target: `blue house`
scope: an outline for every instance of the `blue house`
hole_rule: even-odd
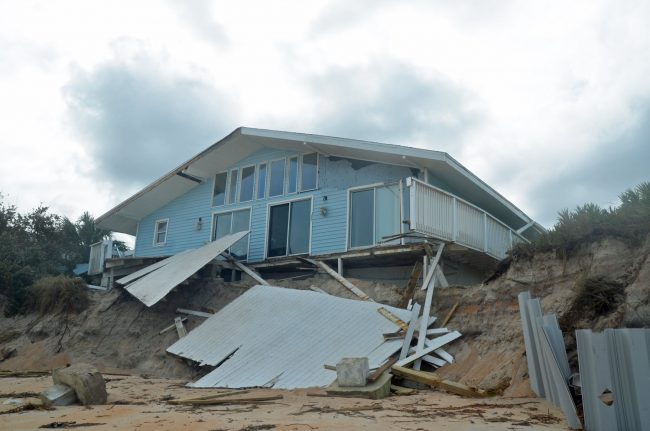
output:
[[[249,229],[249,234],[229,249],[231,255],[251,265],[261,267],[294,260],[296,256],[311,256],[326,260],[405,252],[411,253],[424,243],[445,242],[450,253],[457,253],[457,262],[492,264],[504,257],[513,244],[530,239],[544,229],[513,204],[447,154],[442,152],[342,138],[241,127],[163,176],[97,219],[99,227],[136,236],[134,257],[168,256],[200,246],[231,233]]]

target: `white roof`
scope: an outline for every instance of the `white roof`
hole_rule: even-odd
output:
[[[194,387],[226,387],[231,388],[269,386],[287,389],[325,386],[336,380],[336,372],[324,369],[325,364],[336,365],[343,357],[369,357],[370,368],[379,366],[392,354],[401,348],[403,340],[384,340],[383,334],[396,331],[398,327],[377,311],[381,306],[408,322],[411,312],[368,301],[346,299],[317,292],[259,285],[250,289],[166,350],[170,353],[203,364],[219,367],[190,385]]]
[[[234,164],[263,148],[290,149],[304,152],[317,151],[327,156],[334,156],[427,169],[447,184],[452,192],[489,212],[499,219],[516,229],[532,221],[527,215],[446,153],[437,151],[351,139],[309,134],[240,127],[222,139],[160,178],[98,218],[96,223],[102,228],[134,235],[139,220],[212,177],[216,173],[225,170]]]

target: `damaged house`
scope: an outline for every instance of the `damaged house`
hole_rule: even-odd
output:
[[[444,282],[463,284],[479,281],[514,244],[531,238],[543,229],[513,204],[447,154],[442,152],[349,139],[241,127],[99,217],[99,227],[136,236],[134,257],[142,259],[175,255],[241,231],[250,232],[228,247],[229,255],[260,272],[289,271],[306,264],[296,257],[315,257],[340,273],[390,278],[392,273],[406,279],[415,259],[429,262],[439,243],[447,245],[439,263],[439,278]],[[241,272],[234,266],[224,277],[235,279]],[[102,272],[97,261],[91,271]]]

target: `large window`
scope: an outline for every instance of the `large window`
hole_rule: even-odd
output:
[[[373,245],[383,241],[385,237],[400,233],[400,190],[398,185],[391,185],[351,191],[350,196],[349,244],[351,248]]]
[[[215,180],[214,184],[212,205],[215,206],[225,205],[226,200],[227,172],[223,172],[215,175]]]
[[[301,173],[301,185],[300,190],[303,191],[312,190],[317,188],[317,180],[318,158],[317,153],[310,153],[302,156]]]
[[[214,214],[213,218],[212,241],[216,240],[230,234],[248,230],[250,229],[250,208],[243,210]],[[242,260],[246,260],[248,256],[248,234],[230,247],[228,251],[233,257]]]
[[[254,188],[255,170],[255,166],[250,166],[242,168],[241,173],[241,178],[239,198],[239,202],[244,202],[249,201],[253,199]]]
[[[258,168],[257,192],[257,199],[265,198],[266,196],[267,169],[267,163],[261,163]]]
[[[284,192],[285,164],[285,158],[280,160],[272,161],[270,164],[270,170],[269,195],[270,197],[282,195]]]
[[[298,172],[298,157],[289,157],[288,183],[287,188],[287,193],[293,193],[297,192]]]
[[[158,220],[155,222],[154,237],[154,246],[164,246],[166,242],[166,238],[168,229],[168,219],[163,220]]]
[[[309,253],[311,210],[311,199],[307,199],[281,204],[270,206],[267,254],[270,257]]]
[[[232,204],[236,202],[237,192],[238,169],[233,169],[230,171],[229,178],[229,184],[228,203]]]

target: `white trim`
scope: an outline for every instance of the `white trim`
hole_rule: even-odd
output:
[[[228,186],[227,205],[237,204],[238,202],[239,181],[238,180],[240,175],[239,173],[240,169],[237,165],[237,167],[233,167],[229,168],[228,173]],[[234,195],[235,193],[235,199],[231,200],[230,194],[232,190],[231,186],[232,178],[232,171],[236,170],[237,172],[236,177],[236,181]]]
[[[307,200],[311,200],[311,206],[309,218],[309,242],[308,253],[311,257],[312,240],[313,234],[313,207],[314,195],[309,195],[307,196],[301,196],[290,199],[285,199],[267,203],[267,213],[265,227],[264,256],[264,260],[269,259],[268,253],[268,249],[270,217],[270,207],[275,206],[289,204],[289,213],[287,223],[287,250],[288,252],[289,230],[291,215],[291,202],[298,202]],[[273,256],[273,258],[285,257],[302,255],[306,253],[285,254],[281,256]]]
[[[154,226],[153,247],[162,247],[166,246],[167,242],[167,239],[169,231],[169,218],[165,218],[167,219],[159,219],[155,221]],[[165,239],[163,242],[157,242],[158,234],[159,233],[158,228],[159,224],[163,222],[166,222]]]
[[[255,173],[256,178],[255,183],[254,200],[258,200],[267,199],[268,190],[269,170],[269,161],[263,161],[256,164],[256,175]],[[260,198],[258,194],[259,184],[259,180],[260,166],[265,164],[265,172],[264,187],[265,185],[264,195]]]
[[[346,250],[357,250],[377,246],[376,229],[376,219],[377,215],[376,208],[376,189],[382,187],[388,187],[394,185],[398,185],[399,192],[400,220],[398,220],[399,228],[399,233],[402,233],[402,203],[401,190],[402,178],[395,183],[394,181],[388,181],[381,183],[375,183],[367,185],[351,187],[347,189],[347,206],[346,229]],[[372,244],[354,247],[351,246],[351,193],[368,190],[373,189],[373,230],[372,232],[373,240]]]
[[[249,165],[242,166],[239,168],[238,181],[238,191],[237,195],[238,199],[237,203],[245,203],[254,201],[255,199],[257,176],[257,164],[251,164]],[[243,170],[252,166],[254,170],[253,175],[253,186],[252,195],[250,200],[241,201],[241,187],[243,183]]]
[[[300,164],[299,176],[298,193],[303,193],[313,191],[319,189],[320,165],[319,166],[320,161],[319,152],[314,151],[307,153],[300,153],[299,166]],[[302,190],[302,172],[304,163],[303,160],[305,155],[309,155],[314,153],[316,156],[316,178],[315,187],[313,188]]]

